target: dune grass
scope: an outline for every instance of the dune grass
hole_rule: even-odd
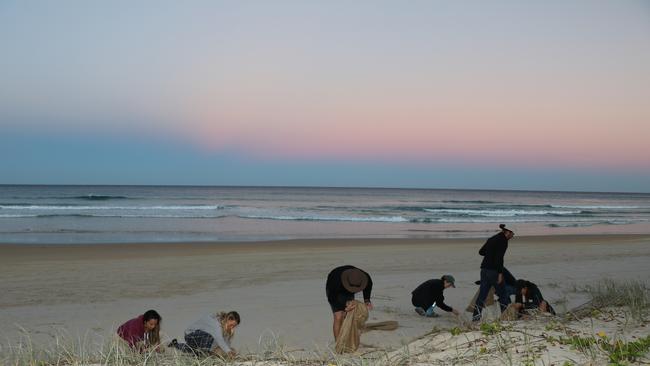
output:
[[[133,350],[115,336],[102,343],[91,343],[88,337],[74,338],[62,332],[56,335],[48,346],[35,346],[26,331],[17,342],[0,345],[0,365],[31,366],[77,365],[90,366],[101,365],[122,366],[149,365],[172,366],[210,366],[243,365],[249,366],[282,365],[318,366],[322,365],[341,366],[363,366],[376,364],[380,358],[387,356],[385,352],[370,352],[366,354],[340,355],[329,349],[296,352],[287,350],[284,344],[271,332],[260,336],[258,352],[245,354],[232,359],[226,359],[215,356],[209,357],[197,357],[164,346],[158,351],[152,349],[141,352]]]
[[[594,285],[585,286],[584,290],[592,297],[592,304],[595,308],[612,307],[622,307],[627,308],[633,319],[641,322],[647,320],[650,310],[650,289],[644,282],[638,281],[632,281],[622,282],[608,279],[599,282]]]

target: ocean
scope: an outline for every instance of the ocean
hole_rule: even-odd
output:
[[[56,244],[213,241],[218,242],[272,240],[306,238],[425,238],[486,237],[497,231],[499,224],[504,223],[519,235],[650,233],[650,194],[424,189],[257,187],[123,186],[16,186],[0,185],[0,243],[41,244]]]

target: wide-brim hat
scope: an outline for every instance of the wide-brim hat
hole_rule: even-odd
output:
[[[364,290],[368,283],[368,276],[362,271],[356,268],[352,268],[346,270],[342,272],[341,277],[341,281],[344,288],[348,291],[352,293],[356,293]]]

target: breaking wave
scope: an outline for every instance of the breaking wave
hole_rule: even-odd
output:
[[[285,220],[294,221],[338,221],[361,222],[409,222],[409,220],[403,217],[399,216],[386,217],[382,216],[372,217],[362,217],[340,216],[303,216],[273,215],[239,215],[237,217],[247,219]]]

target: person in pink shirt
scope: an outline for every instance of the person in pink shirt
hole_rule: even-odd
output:
[[[117,334],[128,343],[131,348],[145,348],[153,346],[158,346],[160,342],[160,329],[162,318],[155,310],[147,310],[144,314],[130,320],[121,325],[117,330]]]

